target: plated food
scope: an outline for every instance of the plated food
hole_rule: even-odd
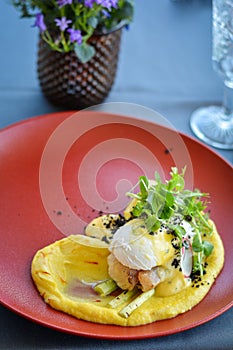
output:
[[[138,193],[131,192],[126,195],[132,198],[124,213],[103,215],[93,220],[85,229],[85,235],[73,235],[56,242],[38,251],[34,257],[32,263],[31,273],[38,290],[45,301],[52,307],[84,320],[105,324],[112,324],[124,326],[136,326],[174,317],[191,309],[203,299],[210,289],[224,264],[224,248],[214,223],[209,217],[206,209],[208,196],[198,190],[192,191],[185,189],[184,179],[185,169],[180,174],[176,168],[171,168],[171,178],[163,183],[157,172],[154,180],[149,180],[144,176],[140,176]]]

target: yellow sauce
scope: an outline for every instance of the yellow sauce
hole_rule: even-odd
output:
[[[169,271],[173,271],[166,280],[158,285],[155,290],[155,294],[143,304],[134,311],[128,318],[123,318],[118,314],[123,305],[115,309],[108,308],[108,302],[114,298],[114,296],[101,297],[90,290],[94,284],[109,278],[108,269],[107,258],[109,254],[108,245],[98,239],[88,237],[84,237],[80,235],[67,237],[48,246],[38,251],[33,259],[31,269],[32,277],[41,295],[48,304],[54,308],[81,319],[98,323],[119,325],[124,326],[136,326],[150,323],[159,320],[170,318],[189,310],[197,304],[205,297],[222,268],[224,261],[224,248],[220,237],[215,229],[209,240],[214,246],[214,250],[207,260],[206,274],[202,277],[201,282],[194,283],[184,278],[179,270],[175,268]],[[167,259],[167,264],[170,264],[171,259]],[[167,244],[164,240],[164,248]]]

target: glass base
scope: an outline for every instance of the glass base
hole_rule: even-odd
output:
[[[191,114],[190,125],[192,130],[196,136],[207,144],[217,148],[229,150],[233,149],[233,116],[226,116],[224,113],[224,108],[217,106],[211,106],[207,107],[199,108]]]

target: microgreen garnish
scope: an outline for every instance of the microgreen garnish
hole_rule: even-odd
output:
[[[137,217],[144,218],[146,227],[149,232],[156,232],[164,223],[169,231],[176,235],[180,242],[181,248],[186,234],[186,229],[182,226],[182,220],[189,222],[193,231],[192,247],[193,255],[193,273],[198,271],[202,275],[203,273],[204,259],[211,254],[213,247],[211,243],[202,239],[202,235],[211,235],[213,231],[213,227],[209,222],[207,213],[203,212],[206,208],[207,202],[202,199],[209,195],[198,190],[193,191],[185,189],[185,182],[184,178],[185,172],[185,168],[179,173],[177,167],[172,167],[170,173],[171,179],[163,182],[157,171],[155,174],[155,180],[150,182],[146,176],[139,177],[139,184],[140,192],[136,194],[132,192],[126,194],[138,200],[132,211],[133,217]]]

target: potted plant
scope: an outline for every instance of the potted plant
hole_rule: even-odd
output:
[[[21,13],[21,17],[34,17],[34,26],[39,28],[40,35],[38,55],[38,76],[42,90],[47,98],[56,104],[71,108],[84,108],[102,102],[106,97],[111,89],[116,73],[122,28],[126,26],[133,20],[134,0],[12,0],[13,4]]]

